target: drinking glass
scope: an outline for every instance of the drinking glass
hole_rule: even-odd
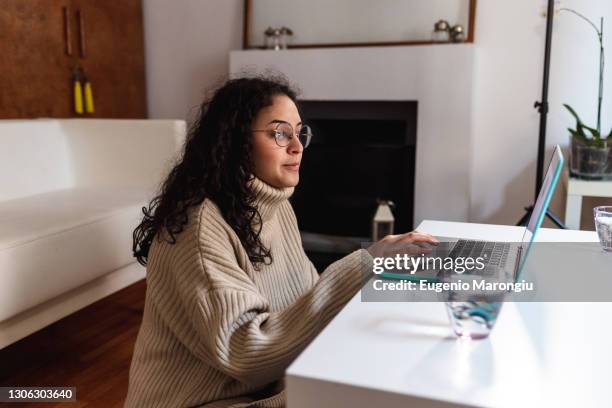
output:
[[[464,276],[455,274],[444,279],[445,282],[460,282],[466,288],[457,290],[451,288],[446,294],[447,298],[445,302],[447,311],[451,325],[455,334],[460,338],[479,339],[483,339],[489,336],[496,322],[503,304],[506,293],[505,291],[492,291],[472,290],[474,280],[486,279],[481,276]]]
[[[600,206],[594,208],[594,217],[596,229],[598,234],[601,245],[604,251],[612,252],[612,206]]]

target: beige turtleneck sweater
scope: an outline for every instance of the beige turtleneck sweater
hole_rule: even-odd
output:
[[[277,189],[256,178],[249,182],[257,197],[256,205],[262,217],[261,241],[272,252],[273,264],[254,269],[238,237],[224,219],[215,203],[207,199],[200,205],[190,209],[188,223],[172,245],[155,239],[150,249],[146,275],[147,287],[143,320],[139,330],[130,369],[129,389],[125,407],[180,407],[195,406],[218,407],[284,407],[285,401],[283,376],[285,369],[359,290],[371,271],[372,258],[365,249],[357,250],[329,266],[320,276],[304,252],[295,215],[288,200],[294,188]]]

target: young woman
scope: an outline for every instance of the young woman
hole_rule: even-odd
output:
[[[285,369],[352,297],[371,271],[372,256],[381,256],[387,244],[436,243],[434,237],[416,232],[389,236],[368,248],[357,250],[329,266],[320,276],[304,252],[295,215],[288,200],[299,181],[299,170],[302,154],[313,136],[298,112],[295,92],[282,80],[266,78],[244,78],[227,81],[202,107],[201,115],[189,132],[182,158],[170,173],[159,194],[144,211],[144,218],[134,233],[134,255],[147,269],[147,288],[144,314],[133,354],[126,407],[284,407],[283,377]]]

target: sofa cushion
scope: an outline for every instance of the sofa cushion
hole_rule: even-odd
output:
[[[0,202],[0,280],[0,322],[54,297],[132,262],[132,231],[142,218],[141,207],[147,204],[147,191],[131,188],[75,188],[61,190]]]
[[[0,134],[2,142],[0,153],[0,201],[22,198],[46,192],[74,187],[74,175],[69,142],[62,128],[61,121],[48,119],[36,120],[0,120]]]

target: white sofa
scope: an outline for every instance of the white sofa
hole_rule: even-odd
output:
[[[185,136],[184,121],[160,120],[36,119],[36,120],[0,120],[0,349],[55,321],[143,278],[146,270],[132,257],[132,233],[142,216],[141,209],[153,196],[167,172],[180,153]]]

